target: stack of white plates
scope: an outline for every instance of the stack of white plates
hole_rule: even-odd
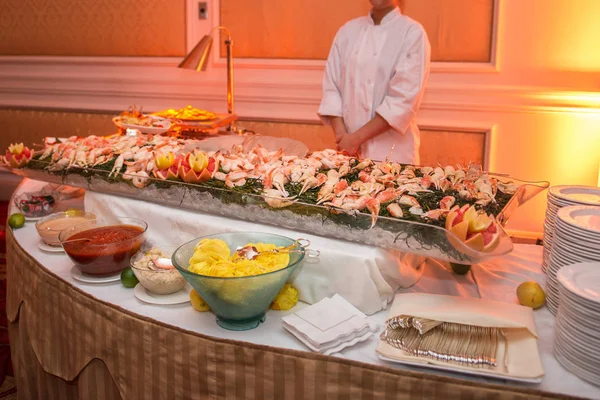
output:
[[[554,343],[554,352],[557,359],[566,369],[583,379],[596,385],[600,385],[600,262],[588,262],[575,264],[563,267],[557,274],[560,294],[560,306],[558,311]]]
[[[556,315],[559,304],[559,286],[557,278],[557,274],[561,267],[585,261],[600,261],[600,207],[586,206],[568,206],[560,209],[557,214],[553,244],[547,274],[547,304],[552,313]]]
[[[548,192],[546,217],[544,227],[543,244],[544,248],[543,253],[542,269],[546,274],[550,259],[550,255],[554,236],[556,215],[559,209],[565,206],[578,205],[583,205],[600,206],[600,188],[588,186],[555,186],[550,188]]]

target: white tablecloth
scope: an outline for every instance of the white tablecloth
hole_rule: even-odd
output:
[[[269,311],[265,322],[252,331],[238,332],[224,330],[217,325],[213,313],[196,313],[189,304],[158,306],[146,304],[134,297],[133,290],[124,288],[119,282],[108,284],[87,284],[76,281],[71,276],[72,263],[64,253],[53,254],[44,252],[38,248],[39,239],[33,223],[26,223],[25,227],[15,231],[15,238],[27,252],[50,271],[71,284],[97,298],[114,304],[136,313],[165,323],[212,336],[298,350],[307,351],[305,347],[282,327],[282,317],[307,305],[301,302],[290,312]],[[407,289],[400,289],[399,292],[426,292],[515,302],[515,289],[523,281],[533,279],[543,284],[545,276],[540,272],[542,247],[530,245],[515,245],[515,249],[511,254],[473,268],[473,273],[461,276],[451,273],[440,263],[429,261],[423,266],[422,276],[418,283]],[[556,318],[544,307],[534,311],[537,330],[539,334],[539,348],[545,373],[542,383],[529,385],[545,391],[596,399],[600,399],[600,389],[580,379],[563,368],[553,356],[552,345]],[[375,335],[365,342],[344,350],[335,356],[373,364],[404,369],[423,370],[383,361],[378,358],[375,351],[379,335]],[[465,378],[476,381],[503,382],[502,380],[493,380],[437,371],[433,373]],[[371,317],[382,326],[387,316],[387,311],[381,311]],[[19,191],[30,191],[40,183],[28,181]],[[512,381],[509,385],[518,385]]]
[[[85,209],[101,217],[125,216],[139,218],[147,222],[149,226],[147,236],[149,243],[170,246],[177,246],[201,236],[218,233],[239,231],[264,232],[281,235],[295,239],[301,237],[310,240],[311,248],[320,250],[319,258],[303,261],[293,279],[293,284],[299,291],[300,300],[312,304],[338,293],[364,313],[370,315],[386,308],[398,287],[411,287],[419,278],[422,271],[418,267],[426,258],[384,250],[365,245],[296,232],[286,229],[160,205],[130,198],[87,191],[85,197]]]

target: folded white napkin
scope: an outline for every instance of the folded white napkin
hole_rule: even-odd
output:
[[[295,336],[310,349],[327,355],[338,352],[345,348],[365,340],[379,329],[378,325],[338,294],[324,299],[312,305],[287,316],[282,319],[284,328]]]

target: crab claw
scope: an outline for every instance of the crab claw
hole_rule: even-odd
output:
[[[324,184],[327,180],[327,178],[325,174],[319,173],[321,174],[316,174],[318,175],[314,177],[310,177],[306,179],[301,190],[300,191],[300,195],[307,191],[308,190],[318,187]]]
[[[380,208],[380,201],[375,198],[371,198],[367,201],[366,205],[368,210],[371,214],[371,219],[372,223],[370,228],[373,228],[375,225],[379,214]]]

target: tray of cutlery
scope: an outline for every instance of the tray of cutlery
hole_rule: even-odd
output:
[[[386,361],[408,365],[485,377],[533,383],[541,382],[544,374],[537,344],[537,334],[532,310],[524,306],[477,299],[471,299],[449,296],[415,293],[397,295],[392,306],[377,348],[378,357]]]

